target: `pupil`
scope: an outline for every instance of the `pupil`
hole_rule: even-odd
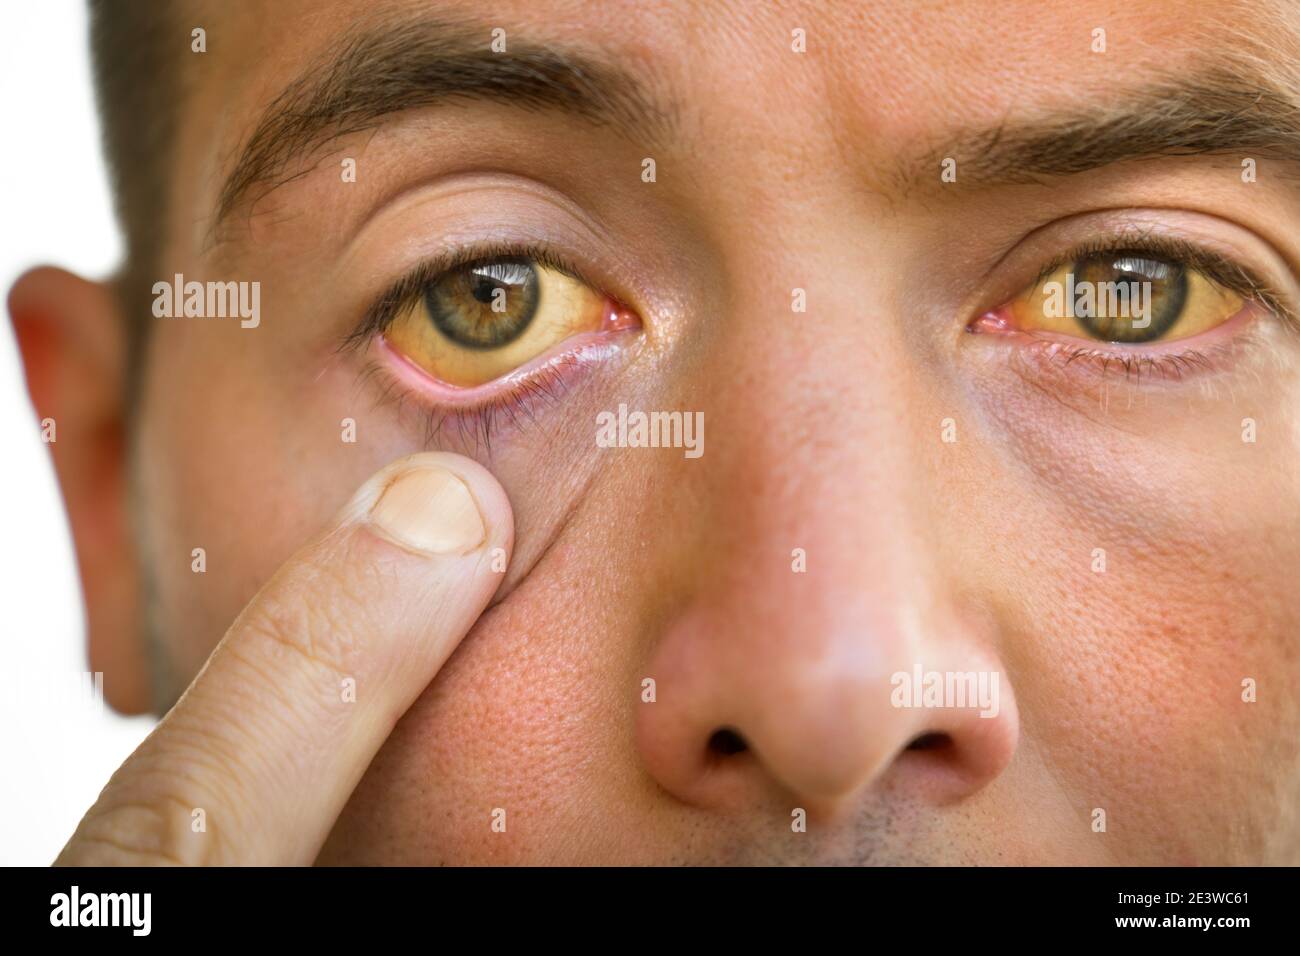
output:
[[[493,292],[497,287],[497,283],[485,276],[478,274],[472,280],[472,284],[471,293],[475,299],[484,304],[491,304],[493,297]]]

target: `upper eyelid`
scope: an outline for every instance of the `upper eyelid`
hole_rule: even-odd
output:
[[[425,213],[425,209],[443,210],[463,203],[473,206],[472,216],[477,222],[485,210],[495,214],[508,209],[511,222],[542,218],[554,228],[556,224],[575,237],[577,244],[606,249],[615,241],[605,224],[574,196],[552,184],[506,171],[477,167],[417,181],[398,192],[379,201],[354,228],[347,245],[349,252],[364,241],[370,231],[379,230],[385,234],[392,232],[391,221],[418,214],[421,221],[414,228],[425,228],[429,217],[437,218],[435,213]]]
[[[409,274],[426,267],[426,261],[453,264],[493,254],[518,254],[528,250],[550,253],[547,265],[564,265],[564,271],[600,292],[632,305],[647,306],[639,298],[654,287],[644,266],[647,256],[642,248],[632,254],[632,245],[580,196],[545,179],[478,164],[420,178],[374,203],[361,222],[354,226],[338,258],[339,268],[350,274],[398,276],[374,301],[390,296]]]

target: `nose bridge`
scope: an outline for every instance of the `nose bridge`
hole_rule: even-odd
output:
[[[890,271],[867,254],[853,223],[829,215],[814,202],[767,212],[782,227],[751,240],[750,257],[770,264],[757,278],[729,282],[731,303],[721,329],[728,346],[712,350],[720,367],[709,376],[741,385],[715,392],[720,433],[709,450],[710,511],[720,518],[711,528],[721,618],[755,622],[750,638],[769,656],[791,655],[791,677],[822,681],[827,694],[874,669],[874,661],[904,656],[928,626],[923,619],[935,602],[926,592],[933,578],[924,541],[931,537],[926,456],[918,451],[924,405],[897,316],[888,313]],[[855,668],[839,667],[845,657],[853,657]]]
[[[929,455],[920,447],[927,433],[922,419],[931,412],[897,317],[889,313],[889,270],[874,263],[843,223],[811,235],[793,222],[779,233],[790,241],[765,242],[753,257],[769,264],[758,281],[732,281],[726,319],[718,325],[715,367],[707,371],[708,378],[735,384],[711,394],[710,409],[718,434],[707,463],[712,507],[728,537],[745,537],[731,545],[748,553],[782,545],[788,558],[815,569],[818,576],[872,581],[894,594],[925,582],[923,539],[931,537]]]

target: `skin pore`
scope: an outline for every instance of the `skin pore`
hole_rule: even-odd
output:
[[[399,722],[349,800],[319,858],[324,863],[631,863],[1235,864],[1300,862],[1300,592],[1290,580],[1300,558],[1300,240],[1300,191],[1289,79],[1297,38],[1280,2],[1104,2],[906,3],[366,3],[197,4],[188,16],[207,33],[207,51],[188,60],[157,279],[259,281],[262,322],[151,318],[136,403],[115,402],[125,365],[116,307],[102,287],[54,282],[27,295],[64,319],[63,394],[101,440],[57,462],[86,586],[92,660],[114,705],[132,711],[173,703],[257,589],[381,466],[416,451],[450,451],[478,460],[503,485],[514,513],[514,554],[486,613]],[[386,292],[423,264],[482,247],[548,252],[623,311],[615,329],[597,303],[575,334],[603,336],[526,388],[499,385],[478,404],[419,383],[362,324]],[[1252,277],[1245,310],[1186,339],[1136,347],[1045,337],[1001,319],[1049,264],[1080,249],[1146,247],[1195,249]],[[241,167],[275,103],[336,67],[341,43],[414,57],[420,36],[443,37],[438,55],[481,70],[495,26],[506,30],[507,49],[556,55],[555,90],[493,98],[490,85],[377,113],[378,96],[310,136]],[[597,448],[594,422],[617,408],[703,411],[709,441],[698,460],[675,448]],[[999,713],[893,707],[891,675],[914,669],[1000,674]],[[601,112],[561,67],[587,63],[621,99]],[[36,368],[37,335],[19,330],[34,393],[56,394]],[[395,77],[351,77],[342,89],[391,91]],[[507,832],[492,831],[493,809],[507,810]]]

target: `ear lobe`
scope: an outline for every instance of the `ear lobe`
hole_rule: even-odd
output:
[[[125,393],[126,332],[112,288],[48,266],[25,272],[9,291],[8,304],[31,399],[39,420],[53,420],[53,439],[48,444],[61,488],[75,547],[85,603],[91,671],[103,671],[105,696],[112,707],[126,713],[141,713],[150,708],[148,661],[140,622],[138,561],[129,515]]]

